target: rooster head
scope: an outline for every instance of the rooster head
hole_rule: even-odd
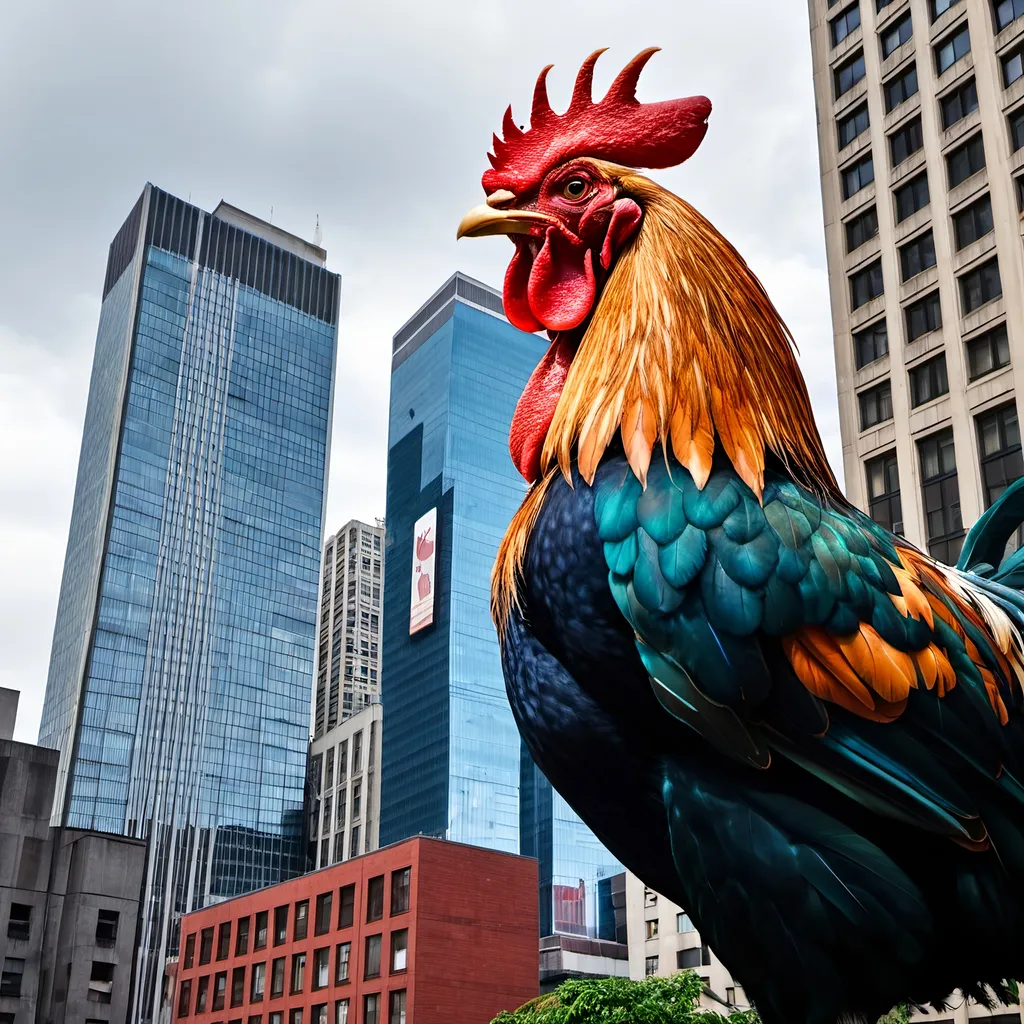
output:
[[[703,96],[645,104],[638,103],[634,92],[640,73],[657,48],[641,51],[620,73],[601,102],[592,100],[592,78],[601,49],[587,57],[578,74],[569,108],[561,115],[554,113],[547,98],[546,79],[550,66],[541,71],[534,92],[530,129],[519,129],[509,107],[504,116],[503,139],[494,136],[491,166],[482,179],[487,201],[469,212],[459,226],[458,236],[509,235],[517,248],[505,275],[503,300],[510,323],[525,331],[567,332],[581,326],[591,314],[603,284],[617,257],[634,237],[644,217],[640,205],[620,188],[617,174],[629,168],[667,168],[683,162],[695,152],[706,132],[712,103]]]

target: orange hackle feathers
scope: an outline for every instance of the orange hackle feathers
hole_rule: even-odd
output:
[[[761,497],[767,452],[773,452],[800,483],[845,505],[820,442],[806,389],[795,359],[791,336],[759,281],[733,247],[703,216],[682,200],[628,169],[593,161],[614,182],[620,194],[634,198],[645,212],[639,234],[614,265],[572,364],[545,441],[541,462],[542,472],[557,464],[569,479],[573,457],[578,455],[581,476],[591,483],[600,458],[618,428],[632,470],[643,484],[655,443],[664,443],[702,487],[710,472],[716,439],[744,482]]]

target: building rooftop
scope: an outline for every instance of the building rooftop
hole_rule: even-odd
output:
[[[231,224],[299,257],[321,266],[325,266],[327,253],[321,246],[314,244],[221,200],[213,212],[213,216],[227,223]]]
[[[451,315],[452,307],[456,299],[502,319],[506,319],[501,294],[498,290],[457,270],[406,322],[394,335],[392,367],[393,371],[413,353]]]

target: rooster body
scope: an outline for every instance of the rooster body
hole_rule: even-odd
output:
[[[510,234],[517,248],[505,282],[505,310],[517,327],[548,330],[553,343],[520,398],[510,435],[512,457],[531,487],[503,542],[492,579],[492,602],[510,703],[525,743],[539,768],[614,855],[648,884],[684,907],[769,1024],[830,1024],[841,1019],[873,1019],[899,1002],[941,1003],[955,988],[984,1001],[1007,998],[1024,932],[1024,742],[1021,683],[1024,673],[1024,555],[1001,561],[1004,544],[1024,517],[1024,482],[1011,486],[965,542],[960,569],[943,566],[851,507],[831,476],[786,328],[756,278],[728,242],[690,206],[621,163],[663,167],[689,157],[703,136],[711,105],[701,97],[642,106],[632,93],[648,50],[624,69],[600,105],[589,100],[595,54],[584,64],[565,115],[552,114],[540,76],[529,133],[508,116],[484,180],[489,201],[464,219],[460,234]]]

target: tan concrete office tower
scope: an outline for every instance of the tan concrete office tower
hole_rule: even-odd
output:
[[[809,0],[822,188],[846,487],[849,497],[878,520],[945,561],[956,562],[965,530],[1023,469],[1015,395],[1024,388],[1024,276],[1021,215],[1024,186],[1024,0]]]
[[[380,519],[375,526],[352,519],[334,535],[328,538],[324,546],[320,590],[319,632],[313,698],[313,733],[315,738],[379,700],[380,644],[380,622],[384,574],[383,559],[384,526]]]

